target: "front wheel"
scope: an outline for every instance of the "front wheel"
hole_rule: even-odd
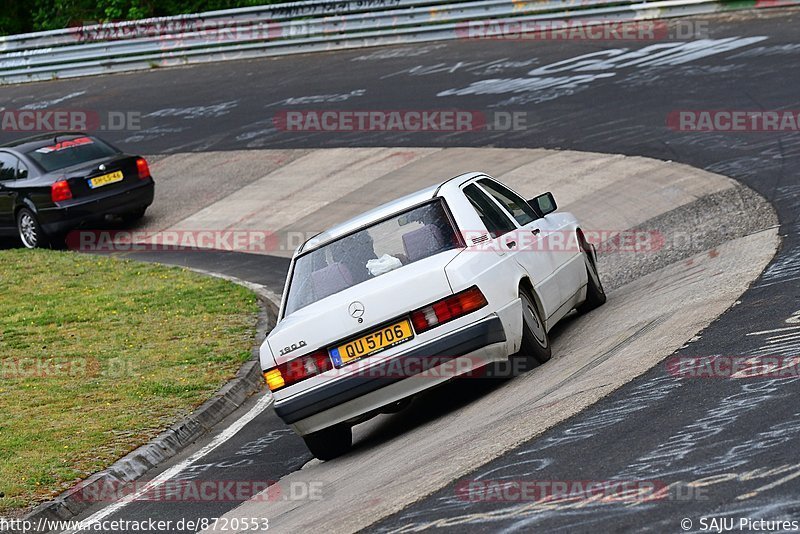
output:
[[[352,445],[352,430],[350,426],[345,424],[339,424],[328,428],[303,436],[306,445],[312,454],[317,458],[324,461],[330,460],[342,455],[349,451]]]
[[[592,245],[588,244],[581,234],[580,239],[581,247],[583,251],[584,260],[587,272],[588,281],[587,282],[587,291],[586,300],[575,309],[580,313],[585,313],[594,309],[604,304],[607,299],[599,275],[596,264],[595,257],[590,248]]]
[[[522,337],[521,348],[517,356],[526,364],[526,368],[534,366],[534,363],[542,364],[550,360],[551,356],[551,347],[549,341],[549,337],[544,323],[541,319],[540,313],[532,297],[527,292],[523,291],[519,295],[522,303]]]
[[[33,249],[46,246],[47,242],[46,236],[42,230],[34,214],[28,208],[22,208],[17,215],[17,227],[19,237],[24,247],[29,249]]]

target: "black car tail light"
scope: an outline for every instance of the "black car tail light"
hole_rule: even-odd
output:
[[[147,161],[143,158],[139,157],[136,161],[137,168],[138,174],[139,179],[146,179],[151,177],[149,167]]]
[[[51,185],[51,198],[53,202],[58,202],[66,200],[72,199],[73,197],[69,184],[66,180],[61,180],[56,182]]]

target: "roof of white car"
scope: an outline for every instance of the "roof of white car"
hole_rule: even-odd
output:
[[[463,174],[428,187],[379,206],[337,225],[313,237],[298,249],[297,253],[306,252],[317,248],[338,238],[351,233],[376,221],[389,217],[393,214],[400,212],[434,198],[441,186],[450,181],[459,178],[468,180],[475,176],[481,176],[485,173],[472,172]]]

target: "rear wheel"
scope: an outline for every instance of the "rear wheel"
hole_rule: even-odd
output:
[[[607,299],[599,275],[596,264],[595,256],[591,248],[592,246],[585,239],[582,234],[579,234],[579,240],[583,253],[588,279],[586,300],[575,309],[580,313],[585,313],[594,309],[605,303]]]
[[[551,359],[551,349],[547,331],[538,308],[534,300],[526,291],[521,291],[520,296],[522,304],[522,339],[520,351],[515,356],[525,363],[527,367],[531,367],[537,364],[542,364]]]
[[[34,214],[28,208],[22,208],[17,215],[17,226],[19,238],[25,248],[32,249],[42,247],[47,245],[47,239],[38,222]]]
[[[352,430],[350,426],[345,424],[339,424],[328,428],[303,436],[306,445],[312,454],[317,458],[324,461],[330,460],[342,455],[349,451],[352,445]]]

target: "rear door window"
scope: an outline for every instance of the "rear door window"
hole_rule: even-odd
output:
[[[18,158],[8,153],[0,153],[0,182],[5,182],[15,180],[17,177],[17,172]]]
[[[516,229],[512,221],[483,191],[474,184],[471,184],[463,189],[465,195],[473,206],[492,237],[496,238]]]
[[[506,187],[491,180],[483,179],[477,182],[504,207],[514,218],[518,222],[520,226],[524,226],[528,224],[539,217],[527,201]]]
[[[16,177],[20,180],[26,179],[29,175],[29,171],[27,165],[20,160],[18,160],[18,164]]]

